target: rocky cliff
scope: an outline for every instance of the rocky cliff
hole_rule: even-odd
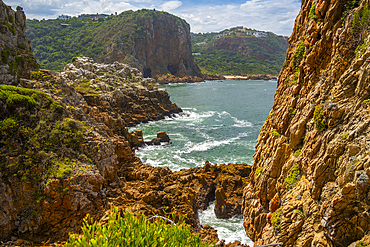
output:
[[[87,25],[83,25],[81,20],[75,18],[69,21],[55,20],[38,21],[34,20],[27,20],[28,27],[27,35],[31,38],[35,56],[41,63],[42,68],[58,71],[62,69],[66,63],[70,62],[72,58],[81,54],[91,57],[98,62],[112,63],[116,61],[127,63],[139,69],[145,77],[157,78],[161,75],[170,74],[178,76],[196,76],[200,73],[198,68],[193,61],[191,44],[190,27],[184,20],[165,12],[145,9],[136,11],[126,11],[118,15],[109,16],[104,22],[92,23],[90,19],[86,19]],[[61,27],[62,23],[71,25],[67,27]],[[51,55],[47,50],[56,50]]]
[[[21,7],[17,7],[17,11],[12,10],[11,8],[0,1],[0,50],[1,54],[0,67],[0,81],[3,83],[11,83],[22,77],[30,77],[30,70],[35,70],[40,67],[33,56],[31,46],[31,41],[25,36],[26,24],[26,17]]]
[[[167,92],[158,88],[152,79],[144,79],[138,70],[122,63],[104,64],[95,63],[88,57],[78,57],[65,67],[63,72],[52,75],[39,74],[38,80],[30,80],[21,78],[18,86],[0,85],[0,245],[22,245],[29,246],[35,244],[50,245],[56,242],[66,240],[69,232],[79,232],[85,216],[89,213],[93,218],[105,222],[111,206],[116,206],[123,210],[139,211],[147,216],[170,214],[186,215],[186,221],[203,240],[211,243],[218,240],[215,230],[208,226],[200,227],[197,210],[206,208],[209,202],[216,198],[217,214],[221,217],[229,217],[241,211],[242,188],[247,184],[251,168],[245,164],[212,165],[208,162],[202,167],[172,172],[167,168],[153,167],[142,163],[134,154],[132,147],[143,143],[141,131],[131,133],[127,131],[126,126],[142,121],[155,120],[182,110],[171,103]]]
[[[244,190],[243,208],[244,224],[247,233],[256,245],[279,242],[283,242],[285,246],[366,246],[369,242],[370,219],[369,210],[370,202],[369,129],[369,59],[370,55],[369,40],[369,0],[349,1],[305,0],[296,20],[285,63],[279,77],[274,106],[261,129],[256,146],[250,184]]]

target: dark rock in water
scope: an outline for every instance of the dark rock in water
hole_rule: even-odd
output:
[[[145,142],[145,144],[150,145],[160,145],[162,143],[168,143],[170,142],[170,138],[169,137],[165,131],[161,131],[163,132],[158,132],[157,134],[157,138],[155,138],[148,142]]]

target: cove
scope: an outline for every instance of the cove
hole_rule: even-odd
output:
[[[268,81],[244,80],[226,80],[222,81],[207,81],[202,83],[161,85],[160,87],[166,89],[170,95],[172,101],[182,108],[184,112],[163,120],[138,125],[129,130],[142,129],[145,140],[154,139],[158,131],[166,131],[171,139],[172,145],[142,147],[135,154],[145,163],[154,166],[168,166],[172,171],[199,166],[203,166],[206,160],[214,164],[246,162],[250,166],[253,162],[254,147],[260,130],[273,105],[273,99],[277,84],[275,80]],[[242,224],[242,218],[235,217],[231,220],[217,220],[212,212],[212,206],[200,214],[200,224],[209,224],[217,230],[220,238],[229,241],[239,240],[243,243],[252,244],[245,234]]]

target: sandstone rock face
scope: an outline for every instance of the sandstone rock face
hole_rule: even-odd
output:
[[[198,68],[195,64],[192,55],[190,29],[190,25],[183,21],[179,22],[175,17],[165,13],[142,19],[140,24],[146,29],[147,34],[144,40],[136,40],[134,45],[136,57],[139,61],[143,61],[143,71],[151,71],[151,77],[156,78],[161,74],[165,74],[169,71],[170,73],[181,77],[191,75],[195,76],[201,74]]]
[[[367,60],[370,56],[368,27],[369,23],[368,1],[341,1],[309,0],[303,2],[301,10],[296,20],[294,29],[289,41],[290,45],[285,63],[279,77],[274,106],[262,128],[257,142],[250,184],[244,190],[243,207],[244,225],[247,233],[256,245],[281,242],[286,246],[347,246],[356,241],[368,242],[368,233],[370,229],[368,209],[370,205],[370,176],[368,139],[370,129],[368,117],[369,111],[369,64]]]
[[[11,8],[0,1],[0,51],[1,55],[0,62],[0,84],[10,84],[19,80],[19,78],[29,77],[31,70],[37,70],[39,66],[32,54],[31,47],[31,41],[25,36],[26,24],[26,17],[21,7],[17,7],[17,11],[12,10]]]
[[[122,33],[122,37],[110,38],[116,35],[116,33],[112,33],[104,38],[107,44],[105,48],[109,55],[104,61],[107,62],[121,61],[125,58],[132,56],[133,60],[132,63],[140,69],[145,77],[157,78],[161,75],[171,74],[179,77],[190,76],[196,76],[200,75],[200,70],[195,64],[192,55],[190,28],[189,24],[183,20],[168,13],[156,11],[143,10],[133,13],[134,17],[131,21],[140,27],[139,31],[135,29],[131,38],[123,35],[128,30],[124,25],[121,30],[114,30]],[[131,51],[123,50],[123,44],[130,41]]]

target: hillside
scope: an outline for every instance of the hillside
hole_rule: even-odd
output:
[[[202,73],[242,75],[245,74],[265,74],[278,75],[283,65],[288,45],[287,38],[282,36],[278,36],[272,33],[257,31],[240,27],[236,27],[217,33],[192,34],[192,39],[193,55],[195,62],[201,69]]]
[[[26,34],[32,41],[33,54],[40,63],[42,68],[54,71],[60,71],[74,57],[82,55],[91,57],[98,62],[111,63],[115,61],[127,63],[140,69],[144,76],[157,78],[161,74],[171,74],[179,76],[199,75],[199,70],[195,65],[191,54],[190,31],[189,25],[183,20],[168,13],[145,9],[136,11],[127,11],[117,15],[112,15],[105,19],[101,18],[99,22],[93,22],[87,19],[73,18],[67,21],[59,20],[27,20],[27,29]]]
[[[305,0],[296,19],[292,35],[289,40],[289,48],[284,66],[280,74],[273,107],[258,137],[251,176],[251,182],[244,190],[243,214],[246,231],[256,245],[283,242],[285,246],[370,246],[370,217],[369,213],[370,201],[369,125],[370,72],[369,59],[370,55],[369,4],[368,0],[342,1],[325,1]]]

